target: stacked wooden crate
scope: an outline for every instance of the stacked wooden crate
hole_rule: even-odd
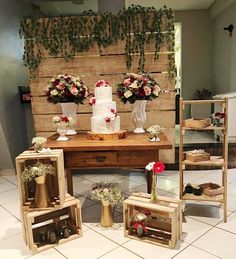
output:
[[[151,203],[151,198],[150,194],[142,193],[133,193],[129,198],[124,201],[123,206],[124,228],[124,235],[131,238],[171,248],[175,248],[174,247],[179,239],[182,232],[182,212],[184,205],[182,201],[177,199],[170,198],[168,197],[158,196],[158,201],[155,203]],[[145,227],[146,233],[141,236],[139,236],[133,226],[136,222],[132,222],[132,216],[135,211],[141,213],[146,213],[147,209],[150,214],[150,219],[144,223]]]
[[[16,158],[16,166],[18,178],[20,199],[20,207],[22,219],[23,236],[26,243],[33,253],[36,253],[62,243],[69,241],[82,235],[82,229],[81,208],[80,201],[65,193],[65,184],[64,165],[63,150],[52,150],[50,153],[44,154],[33,151],[25,151]],[[26,167],[33,165],[37,162],[51,164],[55,169],[55,174],[46,176],[46,185],[50,201],[48,207],[38,208],[35,203],[36,187],[35,181],[23,182],[22,175]],[[49,235],[53,233],[56,235],[54,239]]]

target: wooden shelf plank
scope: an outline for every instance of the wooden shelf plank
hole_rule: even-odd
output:
[[[223,160],[222,156],[212,156],[211,155],[210,160],[197,162],[193,162],[189,160],[184,160],[182,163],[182,164],[187,165],[195,165],[212,166],[223,166],[224,164],[224,158]]]
[[[182,197],[181,199],[183,200],[187,200],[202,201],[206,201],[219,202],[223,202],[224,200],[222,193],[221,195],[214,196],[210,196],[203,194],[201,196],[197,196],[193,194],[185,193]]]
[[[183,104],[201,104],[216,103],[221,103],[221,104],[225,103],[225,99],[216,99],[214,100],[183,100]]]
[[[225,127],[224,126],[220,127],[216,127],[212,125],[209,126],[205,128],[194,128],[186,127],[182,127],[183,130],[194,130],[198,131],[198,130],[202,131],[207,130],[225,130]]]

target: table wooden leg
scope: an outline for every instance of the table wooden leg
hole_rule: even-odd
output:
[[[72,169],[66,169],[67,186],[68,192],[68,193],[73,196],[73,188],[72,173]]]

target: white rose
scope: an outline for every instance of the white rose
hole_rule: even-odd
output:
[[[59,94],[57,90],[55,88],[52,92],[51,90],[51,95],[55,96]]]
[[[124,95],[126,98],[130,98],[128,97],[132,96],[132,92],[129,90],[125,92]]]
[[[153,166],[155,163],[156,162],[151,162],[147,165],[146,165],[145,169],[149,171],[153,170]]]
[[[108,188],[104,188],[103,191],[105,193],[109,193],[109,189]]]
[[[157,85],[155,86],[154,87],[153,94],[156,96],[158,96],[160,91],[160,87]]]
[[[139,82],[135,81],[128,87],[133,88],[138,88],[138,84],[137,83]]]

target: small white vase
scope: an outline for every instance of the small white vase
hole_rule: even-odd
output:
[[[72,117],[75,122],[75,124],[69,128],[67,128],[66,135],[76,135],[77,133],[73,127],[74,127],[77,121],[76,110],[76,104],[72,102],[70,103],[61,103],[62,111],[64,117]]]
[[[59,133],[59,138],[58,136],[57,141],[67,141],[69,138],[65,136],[67,132],[67,128],[63,127],[58,127],[57,130],[58,135]]]
[[[143,133],[145,132],[144,127],[146,120],[146,113],[145,109],[146,109],[147,100],[137,100],[133,105],[133,111],[132,109],[131,119],[134,126],[134,133]]]

